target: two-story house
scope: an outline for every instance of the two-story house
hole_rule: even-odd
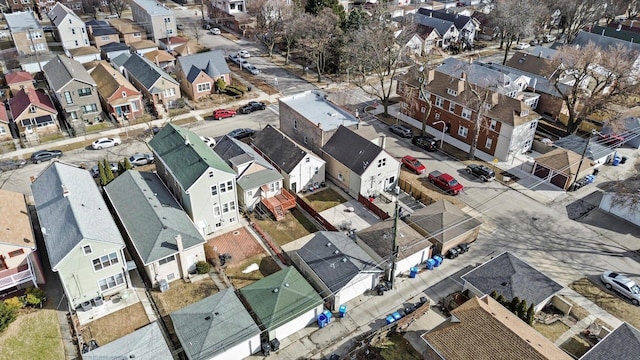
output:
[[[236,192],[236,174],[230,166],[206,145],[198,135],[184,128],[169,123],[163,127],[161,131],[153,137],[149,144],[154,153],[157,174],[163,181],[169,190],[182,206],[201,233],[205,235],[237,225],[239,220],[238,203]]]
[[[52,23],[56,28],[55,36],[56,40],[60,42],[67,55],[69,55],[69,50],[90,46],[89,39],[84,22],[70,9],[58,1],[48,14],[48,16]]]
[[[41,228],[51,268],[58,275],[68,302],[73,309],[90,309],[92,300],[96,307],[103,303],[104,298],[120,293],[131,285],[124,253],[125,243],[94,180],[87,170],[61,162],[53,162],[34,180],[31,186],[38,218]]]
[[[456,28],[458,35],[455,41],[459,42],[458,49],[461,50],[465,50],[473,48],[474,41],[476,37],[476,33],[479,26],[479,23],[471,17],[452,12],[445,10],[431,10],[427,8],[420,8],[416,14],[416,19],[421,22],[424,18],[433,18],[452,23]]]
[[[208,96],[209,95],[215,93],[216,89],[215,82],[222,77],[226,85],[231,84],[231,77],[230,72],[222,51],[218,50],[178,57],[176,69],[176,75],[182,90],[186,96],[193,100]]]
[[[246,0],[213,0],[210,2],[209,13],[209,19],[220,19],[221,25],[242,34],[245,27],[255,21],[247,12]]]
[[[101,49],[102,46],[112,43],[119,43],[120,39],[120,33],[105,20],[90,20],[85,23],[90,42],[98,49]]]
[[[139,42],[147,39],[147,34],[146,30],[142,26],[138,25],[129,19],[110,19],[109,23],[119,32],[120,42],[129,45],[133,43]]]
[[[101,61],[90,72],[91,77],[95,80],[103,109],[108,114],[118,121],[124,120],[129,121],[143,114],[144,110],[141,93],[119,72],[106,62]]]
[[[8,14],[4,14],[16,50],[19,55],[28,55],[36,53],[45,53],[49,51],[44,32],[41,26],[35,18],[33,12],[29,11],[30,12],[20,12]]]
[[[112,65],[117,67],[136,88],[141,91],[147,103],[152,105],[159,117],[164,117],[168,110],[175,107],[177,101],[181,96],[179,83],[169,75],[153,63],[145,58],[136,54],[123,54],[113,60]]]
[[[22,89],[9,99],[9,107],[13,121],[16,125],[22,141],[28,145],[35,145],[39,144],[42,138],[59,133],[60,129],[56,120],[58,113],[50,97],[42,90],[26,90]]]
[[[85,133],[85,126],[93,123],[102,121],[102,110],[96,82],[82,65],[77,61],[69,58],[63,55],[57,55],[54,59],[48,62],[42,69],[57,102],[65,113],[64,117],[69,127],[73,129],[76,135]]]
[[[152,39],[158,44],[160,39],[177,35],[177,25],[174,12],[163,4],[154,0],[131,0],[130,5],[134,21],[143,26]]]
[[[443,19],[434,18],[433,16],[427,16],[416,14],[415,20],[417,24],[416,31],[419,34],[431,34],[435,31],[439,36],[435,37],[435,43],[434,45],[443,49],[448,49],[450,45],[458,40],[459,36],[459,32],[454,23]]]

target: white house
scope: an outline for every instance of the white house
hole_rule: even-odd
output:
[[[604,193],[599,206],[600,209],[628,221],[636,226],[640,226],[640,210],[634,201],[637,201],[637,193],[640,189],[640,181],[636,180],[626,179],[624,185],[627,189],[627,192],[623,193],[619,192],[606,192]]]
[[[51,10],[48,15],[52,23],[56,28],[56,32],[57,40],[61,42],[63,48],[69,57],[70,55],[69,50],[90,46],[89,39],[85,24],[73,11],[58,1]]]

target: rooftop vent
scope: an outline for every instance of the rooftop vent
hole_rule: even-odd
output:
[[[212,317],[208,315],[209,316],[207,316],[203,319],[207,320],[211,320],[212,318]]]
[[[277,288],[275,288],[271,291],[274,293],[280,292],[279,291],[279,289]]]
[[[340,251],[336,250],[332,253],[337,254],[339,254],[339,252]]]
[[[326,245],[326,247],[331,247],[332,245],[329,241]]]

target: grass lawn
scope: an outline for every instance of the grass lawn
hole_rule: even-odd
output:
[[[568,330],[569,330],[569,326],[566,325],[560,321],[555,321],[554,323],[547,325],[536,321],[533,326],[533,328],[544,336],[551,341],[554,342],[563,334]]]
[[[149,320],[146,314],[142,304],[140,302],[96,320],[90,323],[80,330],[85,342],[95,339],[99,345],[104,345],[133,332],[139,328],[149,324]]]
[[[154,291],[151,293],[157,305],[162,317],[198,301],[218,292],[218,290],[213,281],[210,277],[208,277],[195,283],[187,283],[181,280],[174,281],[169,284],[169,290],[163,293],[158,291]]]
[[[334,207],[342,203],[348,202],[348,201],[337,192],[331,188],[328,187],[320,191],[317,191],[306,196],[304,198],[311,206],[315,210],[319,213],[323,211]]]
[[[197,119],[194,117],[188,117],[183,119],[173,120],[170,122],[174,124],[175,125],[184,125],[193,123],[197,122]]]
[[[577,358],[578,358],[585,354],[590,348],[590,344],[584,339],[583,339],[577,335],[564,342],[560,347]]]
[[[254,217],[252,221],[256,223],[277,245],[281,246],[318,230],[313,223],[306,218],[298,209],[292,209],[291,212],[286,214],[284,219],[277,222],[271,218],[259,220]]]
[[[640,313],[637,307],[633,305],[618,295],[607,291],[596,285],[590,280],[586,278],[582,278],[569,285],[571,289],[577,292],[606,311],[620,319],[623,319],[635,327],[640,329]]]
[[[423,358],[413,349],[410,343],[406,340],[399,334],[393,334],[383,343],[376,345],[376,350],[379,350],[380,355],[383,359],[388,360],[418,360]]]
[[[56,311],[51,309],[41,309],[22,313],[17,318],[0,336],[0,359],[4,360],[27,359],[34,360],[43,359],[65,359],[64,349],[57,317]]]
[[[235,264],[231,267],[227,267],[224,271],[227,276],[233,284],[236,289],[239,289],[248,285],[280,270],[280,268],[274,260],[270,256],[265,253],[263,253],[250,258],[238,264]],[[259,269],[246,274],[242,272],[244,270],[253,263],[259,264]]]

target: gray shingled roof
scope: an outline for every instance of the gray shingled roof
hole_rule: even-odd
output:
[[[126,359],[145,360],[172,360],[173,358],[171,351],[164,339],[163,335],[157,322],[154,322],[137,330],[136,331],[107,344],[102,344],[96,349],[82,355],[82,360],[107,360]]]
[[[193,82],[198,74],[203,71],[212,78],[216,78],[229,73],[230,71],[225,60],[223,51],[219,50],[178,57],[177,60],[180,67],[187,76],[188,82]]]
[[[640,354],[640,331],[629,324],[625,322],[591,348],[588,352],[583,355],[579,360],[626,360],[636,357],[631,354]]]
[[[11,32],[22,32],[26,31],[30,29],[42,29],[41,25],[38,22],[35,18],[33,12],[23,12],[5,13],[4,16],[8,26]]]
[[[344,126],[340,126],[328,142],[323,146],[322,150],[326,153],[331,156],[357,174],[360,175],[369,167],[374,159],[384,150],[379,146],[357,134]]]
[[[502,294],[508,301],[516,297],[536,306],[549,297],[561,290],[564,287],[507,251],[470,271],[462,276],[461,278],[485,294],[489,294],[495,290],[498,294]]]
[[[34,200],[40,225],[45,231],[44,237],[48,255],[52,268],[56,269],[65,256],[83,240],[94,241],[119,245],[124,249],[124,241],[98,189],[94,180],[88,171],[75,166],[59,162],[52,162],[37,178],[31,185]]]
[[[360,273],[379,273],[383,271],[368,254],[358,246],[354,244],[353,240],[343,233],[339,232],[320,231],[315,233],[311,239],[301,248],[297,250],[298,254],[305,263],[309,266],[322,282],[334,293],[338,292]]]
[[[188,249],[204,243],[204,239],[181,207],[155,173],[135,171],[128,171],[118,177],[104,188],[110,202],[134,245],[137,252],[142,261],[146,265],[167,257],[178,252],[176,240],[177,234],[182,237],[184,249]]]
[[[57,28],[61,22],[65,20],[69,16],[70,16],[81,22],[83,21],[70,9],[63,4],[58,1],[51,10],[48,15],[52,22]]]
[[[585,148],[587,145],[587,139],[574,135],[569,135],[554,142],[555,146],[565,149],[570,150],[576,153],[581,154],[585,153],[586,158],[593,160],[598,160],[614,152],[614,150],[606,146],[600,144],[595,141],[590,141],[586,153],[585,152]]]
[[[114,35],[119,34],[117,30],[104,20],[90,20],[85,22],[86,28],[91,27],[91,30],[94,37],[109,35]]]
[[[427,17],[431,17],[447,21],[452,22],[457,29],[460,30],[470,21],[473,21],[469,16],[462,15],[455,13],[451,13],[446,10],[438,10],[434,11],[426,8],[419,8],[417,14],[422,15]]]
[[[260,330],[240,300],[236,295],[233,288],[227,288],[213,295],[174,312],[170,314],[176,334],[188,358],[193,360],[208,359],[219,355],[233,347],[259,334]],[[260,344],[252,344],[254,348],[258,348]]]
[[[394,222],[392,217],[357,232],[357,237],[379,255],[382,259],[390,259],[392,252],[393,228]],[[401,260],[415,254],[417,252],[429,247],[432,243],[425,241],[425,237],[403,222],[399,221],[396,240],[396,244],[399,248],[398,259]]]
[[[271,125],[268,125],[256,135],[253,141],[253,145],[258,149],[273,162],[279,166],[284,172],[289,173],[308,155],[307,151],[297,144],[283,133]]]
[[[640,51],[640,44],[637,42],[631,42],[623,40],[608,36],[604,36],[584,31],[581,30],[570,44],[584,47],[590,42],[592,42],[599,47],[605,50],[614,47],[621,45],[629,49],[637,52]]]
[[[147,90],[151,90],[154,84],[161,78],[178,86],[178,82],[161,69],[156,65],[147,59],[137,54],[132,54],[128,58],[122,65],[131,76],[138,80]],[[126,54],[123,54],[117,57],[119,58]]]
[[[113,66],[117,68],[121,67],[133,54],[129,53],[123,53],[114,58],[110,60],[112,65]]]
[[[85,83],[94,87],[97,85],[95,81],[81,63],[64,55],[57,55],[55,58],[48,62],[43,66],[43,70],[48,80],[49,84],[54,91],[60,90],[67,84],[74,79]]]
[[[113,42],[108,44],[101,46],[101,51],[107,52],[116,51],[129,50],[129,46],[126,44],[118,42]]]
[[[415,22],[420,25],[433,28],[442,36],[444,36],[453,26],[455,29],[455,25],[453,22],[423,15],[421,14],[416,14],[415,18]]]
[[[416,225],[430,235],[432,239],[442,244],[456,239],[461,235],[482,225],[482,221],[472,217],[448,201],[446,200],[441,200],[417,210],[406,220],[407,223]]]
[[[491,68],[475,62],[471,64],[456,58],[447,58],[434,69],[436,71],[459,79],[464,71],[466,77],[467,76],[468,82],[486,88],[492,88],[501,93],[508,93],[519,90],[518,86],[513,82],[519,77],[514,73],[505,73]]]

